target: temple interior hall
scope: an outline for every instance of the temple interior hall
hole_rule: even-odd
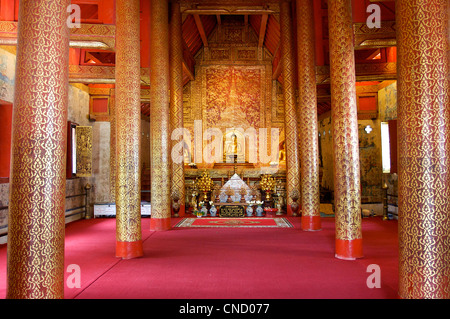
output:
[[[450,295],[450,199],[449,2],[439,0],[0,0],[0,299],[448,299]]]

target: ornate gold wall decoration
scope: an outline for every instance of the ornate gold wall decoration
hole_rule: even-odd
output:
[[[74,44],[73,43],[77,41],[82,41],[85,43],[91,42],[95,47],[95,43],[99,44],[103,44],[102,49],[114,49],[115,45],[115,25],[99,24],[88,24],[82,23],[79,28],[70,28],[70,43]],[[0,21],[0,38],[16,39],[18,30],[18,22],[12,21]],[[15,44],[14,42],[11,43]]]
[[[7,298],[15,299],[32,298],[64,298],[64,248],[66,172],[68,85],[69,30],[66,24],[68,0],[35,0],[33,1],[21,1],[19,16],[19,25],[12,142],[12,162],[10,186],[7,276]]]
[[[366,23],[354,23],[355,49],[367,48],[386,47],[386,45],[392,46],[396,46],[396,25],[395,21],[381,21],[381,28],[369,28]]]
[[[210,52],[210,58],[213,60],[230,60],[231,58],[231,53],[230,49],[211,49]]]
[[[294,43],[292,25],[291,2],[282,0],[280,4],[280,17],[281,39],[281,49],[283,60],[283,76],[284,80],[283,87],[283,94],[285,106],[285,130],[286,152],[286,189],[288,195],[294,190],[300,190],[300,170],[299,143],[297,110],[295,90],[295,58],[293,44]],[[288,208],[292,204],[292,199],[288,197],[287,202]],[[288,214],[292,213],[288,209]]]
[[[116,5],[117,30],[116,45],[116,76],[115,99],[116,151],[115,193],[116,207],[116,257],[129,258],[142,256],[141,229],[141,182],[140,149],[141,128],[140,99],[141,88],[140,73],[140,31],[139,27],[140,11],[139,0],[117,0]]]
[[[257,59],[257,50],[255,49],[238,49],[237,52],[237,58],[240,60],[253,60]]]
[[[449,64],[447,53],[449,36],[449,1],[435,0],[424,1],[414,0],[397,0],[397,6],[398,74],[398,134],[399,138],[398,187],[399,199],[398,203],[399,215],[399,294],[401,298],[426,299],[431,298],[446,299],[450,298],[450,240],[450,217],[449,158],[450,148],[449,133],[450,121],[448,72]]]
[[[91,126],[77,126],[76,129],[76,165],[76,177],[88,177],[92,176],[92,147],[93,131]]]
[[[353,44],[353,36],[351,10],[351,0],[335,0],[328,3],[330,46],[332,121],[333,128],[332,132],[334,153],[334,180],[336,223],[336,257],[346,259],[352,259],[362,257],[362,240],[360,207],[361,206],[359,148],[355,79],[355,64]]]
[[[317,91],[315,77],[315,50],[314,21],[313,0],[297,0],[297,17],[298,25],[297,29],[298,63],[299,110],[300,130],[301,167],[302,217],[302,228],[305,230],[317,230],[321,228],[320,215],[319,158],[317,106]]]

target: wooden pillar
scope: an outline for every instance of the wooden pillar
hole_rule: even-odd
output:
[[[179,3],[174,0],[171,4],[170,29],[170,110],[171,132],[177,129],[183,129],[183,49],[182,26],[182,17]],[[172,157],[172,186],[171,184],[172,195],[176,195],[179,199],[180,208],[178,213],[180,217],[185,215],[185,185],[184,162],[184,155],[182,152],[179,159]],[[172,147],[181,141],[177,140],[172,142]],[[181,159],[181,163],[175,161]]]
[[[355,66],[353,36],[353,26],[351,6],[351,0],[335,0],[328,3],[329,28],[330,40],[331,99],[332,109],[333,144],[335,207],[336,223],[336,258],[351,260],[362,257],[361,204],[359,146],[355,77]]]
[[[301,167],[302,213],[302,229],[308,231],[321,230],[320,209],[319,165],[318,123],[317,112],[317,96],[315,62],[315,42],[314,19],[313,0],[297,0],[296,4],[297,18],[298,85],[299,91],[299,110],[300,132]]]
[[[296,100],[295,83],[295,64],[294,41],[292,26],[292,17],[291,2],[286,0],[280,0],[280,19],[281,41],[281,58],[283,78],[283,92],[285,107],[285,122],[286,168],[287,169],[286,176],[287,206],[288,215],[292,217],[293,213],[291,207],[292,201],[291,196],[292,192],[300,192],[300,170],[299,143],[298,126]]]
[[[169,89],[170,87],[169,56],[169,5],[167,0],[151,0],[150,33],[150,71],[151,93],[151,117],[150,121],[151,131],[151,206],[152,213],[150,229],[156,231],[167,230],[171,228],[170,173],[170,103]]]
[[[109,177],[110,185],[110,202],[115,204],[116,192],[115,194],[116,174],[116,127],[115,106],[115,88],[111,89],[111,93],[109,106],[110,114],[110,172]]]
[[[447,56],[448,44],[449,1],[435,0],[397,0],[396,9],[398,52],[398,88],[399,174],[399,294],[401,298],[426,299],[434,298],[445,299],[450,298],[450,240],[450,211],[449,169],[450,143],[449,138],[450,120],[449,89],[448,80],[449,64]]]
[[[140,150],[141,122],[140,107],[140,30],[139,24],[140,16],[140,0],[116,0],[116,84],[115,95],[116,155],[115,189],[116,211],[116,256],[126,259],[143,256],[141,226],[141,181]]]
[[[12,163],[10,175],[10,192],[7,271],[7,299],[40,299],[44,298],[55,299],[64,297],[64,253],[67,132],[69,41],[69,29],[66,23],[69,0],[35,0],[31,1],[21,1],[19,15],[17,58],[13,121],[12,144]]]

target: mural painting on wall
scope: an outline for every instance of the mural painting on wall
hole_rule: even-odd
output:
[[[9,184],[4,183],[6,184],[0,184],[0,207],[7,206],[8,206],[9,196]],[[1,228],[2,227],[6,226],[8,223],[8,210],[6,209],[2,209],[1,211],[0,209],[0,234],[2,234],[4,230],[6,233],[6,228]]]
[[[375,124],[370,121],[364,121],[359,123],[359,140],[361,180],[362,194],[362,201],[371,202],[376,202],[381,200],[381,192],[380,194],[382,174],[380,160],[381,156],[380,150],[381,150],[378,131],[375,128]],[[367,130],[368,127],[373,128],[373,130]]]
[[[264,99],[264,68],[256,67],[222,66],[216,66],[205,69],[204,94],[206,110],[206,124],[208,128],[216,127],[221,129],[224,133],[227,128],[241,127],[244,129],[251,127],[257,129],[261,127],[263,103]]]
[[[0,48],[0,99],[9,102],[13,102],[14,96],[15,71],[15,67],[16,61],[15,55],[12,54]]]
[[[381,152],[381,147],[380,132],[377,125],[377,121],[365,120],[358,121],[359,127],[359,140],[360,162],[362,197],[362,202],[377,202],[381,201],[381,183],[382,179]],[[322,170],[321,187],[330,190],[334,190],[333,148],[332,129],[332,121],[330,116],[319,121],[320,158],[322,163],[321,170]],[[367,126],[370,126],[373,130],[366,131]]]
[[[378,93],[378,103],[380,111],[381,119],[383,121],[387,121],[397,119],[397,82],[394,83],[382,89]]]

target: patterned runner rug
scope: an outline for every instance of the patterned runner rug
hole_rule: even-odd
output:
[[[285,218],[208,218],[201,217],[203,218],[184,218],[173,227],[233,227],[256,228],[291,228],[294,226]]]

